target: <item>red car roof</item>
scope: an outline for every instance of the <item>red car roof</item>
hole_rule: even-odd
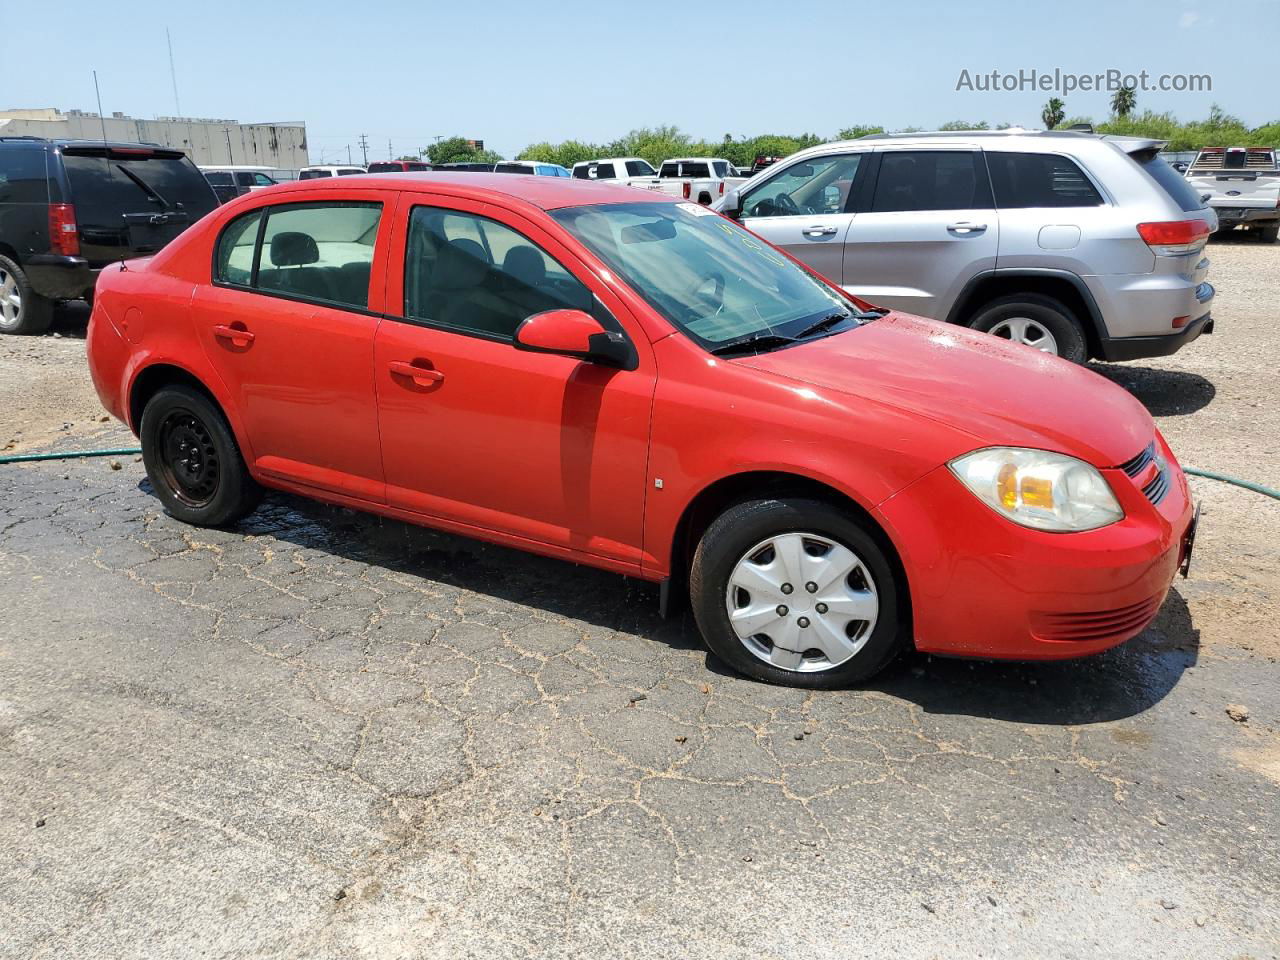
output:
[[[314,179],[279,185],[269,189],[273,193],[360,189],[382,190],[393,189],[438,193],[481,200],[493,199],[495,195],[517,199],[545,210],[577,206],[632,202],[678,202],[673,198],[652,191],[646,196],[635,188],[581,179],[514,174],[434,172],[350,175],[340,179]]]

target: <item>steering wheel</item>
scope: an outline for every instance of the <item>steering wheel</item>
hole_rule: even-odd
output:
[[[781,215],[797,215],[802,212],[791,197],[787,194],[781,193],[773,198],[773,203],[778,209]]]
[[[724,275],[719,272],[714,272],[698,278],[683,291],[680,298],[680,302],[690,302],[686,312],[691,320],[717,315],[723,308],[724,296],[726,283]]]

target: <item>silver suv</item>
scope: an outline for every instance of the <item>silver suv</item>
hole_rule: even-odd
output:
[[[1158,155],[1163,141],[1082,133],[1012,131],[876,135],[803,150],[759,173],[714,205],[856,295],[874,304],[990,332],[1078,362],[1093,358],[1121,360],[1170,354],[1214,327],[1210,312],[1214,294],[1203,249],[1217,218],[1185,180]]]

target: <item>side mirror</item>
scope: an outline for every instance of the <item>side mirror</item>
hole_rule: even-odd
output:
[[[737,189],[731,189],[727,193],[721,207],[720,212],[731,219],[736,220],[740,220],[742,215],[742,201],[740,193]]]
[[[513,344],[516,349],[532,352],[558,354],[605,365],[631,370],[638,366],[638,359],[632,344],[623,333],[606,331],[596,319],[584,311],[572,309],[556,309],[528,316],[516,329]]]

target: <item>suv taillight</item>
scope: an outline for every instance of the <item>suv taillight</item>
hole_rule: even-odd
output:
[[[56,253],[66,256],[77,256],[80,252],[80,242],[74,206],[70,204],[50,204],[49,209],[49,229],[51,249]]]
[[[719,184],[719,187],[718,191],[719,195],[723,196],[725,192],[725,183],[722,179]]]
[[[691,195],[691,181],[686,180],[682,186],[683,196],[685,200],[690,199]]]
[[[1157,256],[1177,256],[1197,253],[1203,248],[1211,231],[1208,221],[1199,219],[1177,221],[1141,223],[1136,226],[1139,234]]]

